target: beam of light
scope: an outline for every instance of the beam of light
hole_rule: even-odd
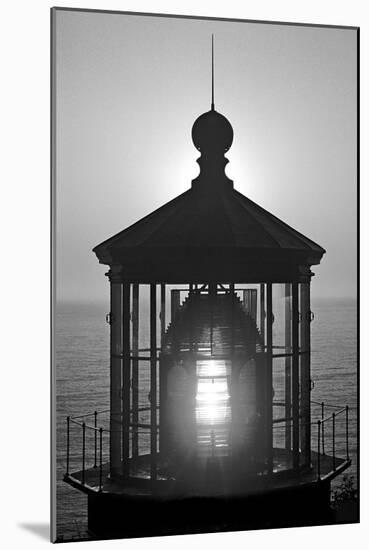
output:
[[[224,362],[213,361],[202,361],[198,366],[198,375],[196,401],[196,420],[198,425],[203,425],[214,426],[228,423],[230,420],[230,398],[226,373],[226,366]]]

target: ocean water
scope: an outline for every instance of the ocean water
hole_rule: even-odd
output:
[[[55,321],[56,341],[57,475],[57,540],[76,540],[87,535],[87,497],[62,481],[66,469],[66,416],[80,415],[97,410],[103,410],[109,408],[109,326],[104,318],[109,309],[108,303],[96,303],[82,304],[65,302],[57,304]],[[335,411],[329,405],[350,405],[349,447],[352,466],[346,473],[357,477],[357,372],[356,303],[352,300],[332,300],[324,299],[311,302],[315,317],[312,323],[312,377],[314,385],[311,398],[318,403],[324,401],[327,405],[326,413]],[[71,434],[71,470],[80,468],[80,448],[81,434],[78,427],[73,427]],[[345,430],[344,415],[339,415],[336,424],[336,455],[345,457]],[[327,451],[329,454],[330,428],[327,424],[326,431]],[[316,419],[321,412],[317,404],[312,411]],[[337,486],[342,480],[342,475],[334,482]],[[316,443],[313,433],[312,447]],[[90,462],[94,457],[88,456]]]

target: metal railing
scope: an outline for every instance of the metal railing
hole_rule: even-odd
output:
[[[321,479],[321,466],[322,456],[326,456],[326,449],[327,429],[330,425],[331,435],[331,452],[332,464],[331,462],[332,471],[336,471],[337,461],[336,457],[337,453],[336,429],[337,425],[337,418],[344,415],[345,431],[344,439],[345,441],[345,457],[346,461],[350,461],[349,450],[349,406],[340,407],[336,405],[330,405],[323,403],[315,403],[321,406],[321,418],[315,422],[318,431],[317,452],[317,467],[318,479]],[[324,416],[325,408],[330,408],[336,410],[327,416]]]
[[[324,402],[311,401],[311,407],[317,406],[318,408],[310,422],[304,423],[302,414],[299,418],[300,433],[308,426],[310,431],[310,449],[316,453],[315,460],[317,475],[317,479],[322,479],[322,467],[324,459],[324,475],[327,475],[327,467],[331,468],[329,473],[337,471],[337,465],[342,463],[342,459],[346,462],[350,460],[349,447],[349,406],[336,405]],[[294,418],[291,416],[282,416],[273,419],[273,427],[274,435],[279,442],[283,441],[283,429],[288,423],[291,429]],[[273,407],[286,409],[286,406],[284,401],[273,401]],[[341,446],[339,449],[336,440],[339,439]],[[337,451],[341,451],[339,458]],[[339,422],[339,431],[336,429]],[[299,445],[299,452],[303,452],[302,451]]]
[[[71,424],[77,425],[81,428],[82,432],[81,471],[81,481],[82,485],[86,484],[86,455],[86,433],[89,429],[93,434],[93,464],[91,467],[95,469],[99,469],[98,480],[99,491],[102,491],[103,481],[103,434],[111,431],[98,425],[98,415],[109,412],[109,409],[100,411],[96,411],[82,415],[74,416],[67,416],[67,423],[66,448],[66,476],[70,476],[71,442]],[[85,419],[93,416],[93,426],[86,423]]]
[[[66,450],[66,477],[70,476],[71,448],[71,424],[80,427],[82,436],[81,447],[81,454],[78,461],[81,467],[80,473],[82,486],[86,484],[86,470],[91,469],[98,469],[98,487],[101,492],[103,485],[104,456],[103,449],[103,436],[121,430],[113,430],[109,427],[98,425],[102,416],[110,412],[110,408],[81,415],[67,417]],[[315,442],[317,465],[317,480],[322,478],[322,457],[329,458],[326,452],[327,444],[331,452],[331,464],[332,472],[336,471],[337,463],[337,443],[336,439],[337,418],[344,416],[344,438],[346,461],[350,461],[349,450],[349,407],[329,404],[322,402],[310,401],[314,405],[318,405],[320,418],[305,424],[310,426],[311,432],[311,444],[315,443],[313,429],[317,430],[317,437]],[[282,417],[273,419],[273,429],[284,429],[283,423],[293,423],[293,417]],[[87,443],[87,433],[92,433],[92,458],[92,464],[87,465],[86,447]],[[131,434],[137,429],[150,431],[152,425],[144,423],[130,423]],[[274,401],[273,407],[285,407],[285,403],[281,401]],[[327,416],[325,414],[327,409],[334,409],[332,413]],[[299,416],[300,427],[304,426]],[[147,407],[141,407],[140,410],[147,410]],[[111,419],[109,415],[104,424]],[[85,421],[91,418],[91,423]],[[325,468],[327,465],[327,460],[325,460]],[[117,414],[122,417],[122,412]],[[161,426],[157,426],[158,431]]]
[[[99,489],[101,492],[103,485],[104,454],[108,463],[107,452],[104,453],[103,445],[104,434],[110,437],[111,433],[122,433],[122,429],[112,430],[110,427],[110,408],[88,413],[67,417],[66,452],[66,470],[65,477],[70,477],[71,455],[71,425],[78,426],[81,431],[81,440],[79,444],[81,449],[79,457],[75,462],[79,464],[81,481],[82,485],[86,485],[86,471],[91,468],[95,469],[99,468]],[[151,429],[151,424],[143,422],[130,422],[129,426],[131,438],[134,432],[149,433]],[[90,438],[90,456],[92,453],[92,459],[88,465],[87,455],[88,433],[93,434]],[[138,408],[138,412],[150,411],[150,407],[144,406]],[[120,412],[114,415],[119,418],[118,423],[124,414]],[[108,413],[107,419],[103,417]],[[159,431],[159,426],[156,427],[157,431]],[[87,421],[92,418],[92,422]]]

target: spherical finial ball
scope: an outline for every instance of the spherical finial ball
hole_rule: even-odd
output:
[[[205,152],[220,151],[224,152],[228,151],[232,144],[233,140],[233,129],[226,117],[214,110],[210,110],[197,118],[192,127],[192,139],[195,146],[200,152]]]

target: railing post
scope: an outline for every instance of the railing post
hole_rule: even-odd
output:
[[[82,484],[85,484],[85,446],[86,442],[85,440],[86,426],[85,422],[83,422],[82,427]]]
[[[99,477],[99,489],[101,492],[102,488],[102,467],[103,463],[102,456],[102,442],[103,432],[103,428],[100,428],[99,431],[99,440],[100,452]]]
[[[350,407],[346,406],[346,459],[349,460],[349,425],[348,427],[349,421],[349,408]]]
[[[335,470],[335,413],[333,413],[332,416],[332,444],[333,450],[332,448],[333,462],[333,470]]]
[[[320,447],[321,429],[321,422],[319,419],[317,423],[318,425],[318,462],[318,478],[320,481]]]
[[[321,425],[322,431],[322,453],[324,456],[325,452],[325,442],[324,423],[324,402],[322,402],[321,405],[321,413],[322,427]]]
[[[97,411],[94,411],[94,452],[94,468],[98,467],[97,466]]]

